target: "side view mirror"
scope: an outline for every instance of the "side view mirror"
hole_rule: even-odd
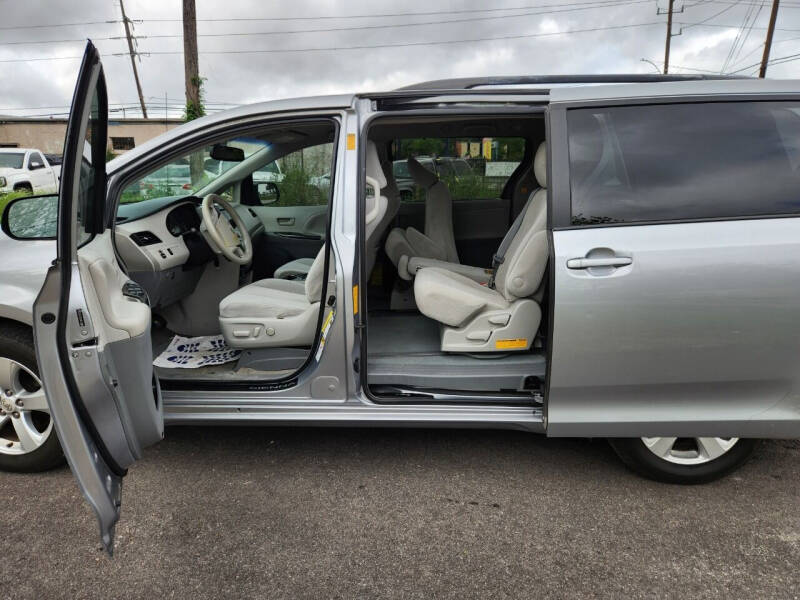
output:
[[[5,234],[16,240],[51,240],[56,239],[58,214],[58,195],[45,195],[43,196],[28,196],[14,199],[7,204],[2,215],[2,229]]]
[[[257,184],[258,197],[261,205],[268,205],[277,202],[280,198],[280,191],[275,182],[262,182]]]
[[[29,164],[29,170],[37,170],[39,169],[44,168],[44,164],[38,161],[31,160]]]

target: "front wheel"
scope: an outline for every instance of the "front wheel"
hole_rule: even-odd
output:
[[[642,476],[666,483],[693,484],[707,483],[723,477],[743,465],[751,456],[757,444],[757,440],[750,439],[702,437],[698,438],[653,437],[651,438],[612,438],[609,442],[623,462],[630,468]]]
[[[22,326],[5,325],[0,328],[0,470],[19,472],[37,472],[50,469],[63,463],[64,459],[53,425],[38,372],[31,330]]]

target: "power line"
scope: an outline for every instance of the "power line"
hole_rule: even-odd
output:
[[[554,14],[632,5],[639,4],[649,4],[652,0],[595,0],[593,3],[586,2],[584,6],[544,11],[540,10],[510,15],[488,16],[408,23],[305,29],[246,32],[233,32],[198,34],[198,37],[234,37],[284,35],[310,33],[321,33],[401,28],[462,23],[480,21],[498,20],[548,14]],[[0,46],[64,43],[74,43],[86,41],[82,39],[62,39],[60,40],[46,40],[24,41],[0,42]],[[137,36],[142,39],[173,39],[182,38],[182,34],[154,34],[156,35]],[[99,41],[120,40],[125,38],[119,36],[93,38],[93,41]]]
[[[450,45],[468,43],[547,37],[593,32],[617,30],[663,25],[660,21],[560,31],[479,38],[399,43],[391,44],[357,45],[283,49],[226,50],[200,52],[201,55],[251,54],[281,54],[301,52],[336,51],[423,46]],[[51,57],[0,59],[0,63],[26,62],[37,61],[79,59],[83,56],[68,56],[66,57]],[[154,55],[181,55],[183,51],[150,51],[138,54],[147,56]],[[127,52],[102,55],[106,57],[113,57],[128,56]]]
[[[80,22],[71,23],[55,24],[29,25],[23,25],[1,26],[0,30],[20,30],[31,29],[52,28],[99,25],[104,24],[114,24],[122,22],[118,20],[108,20],[106,21]]]
[[[771,66],[777,64],[781,64],[785,62],[791,62],[800,59],[800,53],[776,58],[769,60],[768,65]],[[734,71],[731,71],[727,74],[735,74],[752,69],[752,68],[761,66],[761,61],[757,62],[747,66]]]
[[[200,54],[210,55],[225,54],[277,54],[301,52],[333,51],[423,46],[444,45],[531,38],[547,37],[592,32],[616,30],[662,25],[661,21],[640,23],[550,32],[479,38],[448,40],[367,45],[317,47],[284,49],[225,50],[200,52]],[[147,54],[156,55],[171,55],[182,54],[178,51],[152,51]]]
[[[573,6],[596,3],[595,2],[576,2],[545,5],[525,5],[521,6],[472,9],[446,10],[415,12],[381,13],[350,15],[324,15],[289,17],[265,17],[261,18],[243,17],[213,18],[197,19],[198,22],[271,22],[317,20],[338,20],[364,18],[383,18],[429,16],[447,14],[467,14],[535,9],[562,6]],[[706,0],[710,4],[736,4],[745,5],[750,4],[757,5],[757,2],[737,2],[733,0]],[[166,18],[154,18],[150,19],[142,19],[143,22],[180,22],[180,19]],[[786,6],[790,5],[794,8],[800,8],[800,2],[791,2]]]
[[[700,26],[728,11],[738,5],[734,3],[724,8],[720,11],[701,21],[687,25],[682,27],[682,30],[692,28],[690,27]],[[696,4],[690,6],[696,6]]]

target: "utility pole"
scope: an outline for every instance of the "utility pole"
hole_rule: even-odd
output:
[[[664,74],[668,74],[669,70],[669,61],[672,32],[672,26],[673,12],[674,0],[669,0],[669,4],[667,20],[667,27],[665,47]]]
[[[187,121],[202,115],[192,113],[201,107],[200,89],[201,85],[199,74],[198,53],[196,27],[196,15],[195,0],[183,0],[183,34],[185,77],[185,90],[187,106]]]
[[[126,15],[124,8],[123,0],[119,0],[123,22],[126,34],[129,51],[133,72],[141,107],[143,118],[147,118],[148,117],[138,73],[137,67],[135,59],[136,53],[133,46],[133,42],[130,25],[130,22]]]
[[[762,60],[759,73],[759,78],[765,78],[770,55],[771,47],[779,6],[779,0],[773,0],[773,3],[768,28]]]
[[[199,74],[198,53],[196,27],[196,13],[195,0],[183,0],[183,34],[185,77],[186,114],[187,122],[203,115],[200,90],[202,84]],[[202,152],[193,152],[190,156],[190,170],[192,185],[198,185],[204,175],[204,157]]]

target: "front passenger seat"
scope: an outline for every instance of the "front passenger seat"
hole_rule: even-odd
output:
[[[434,174],[426,169],[413,157],[408,159],[408,169],[416,185],[424,189],[426,194],[425,207],[425,234],[413,227],[405,229],[395,228],[389,233],[385,245],[386,252],[396,268],[402,256],[429,258],[455,263],[459,263],[454,236],[452,212],[452,199],[447,185]]]
[[[529,199],[524,208],[520,224],[497,268],[493,283],[487,286],[459,273],[439,267],[425,267],[417,271],[414,286],[415,300],[420,311],[425,315],[442,323],[441,350],[448,352],[503,352],[528,350],[538,330],[541,319],[541,308],[532,297],[540,285],[548,262],[546,148],[543,142],[537,150],[534,161],[534,173],[540,187]]]
[[[327,246],[323,246],[313,261],[304,281],[300,281],[274,278],[257,281],[241,288],[224,298],[219,304],[219,322],[224,337],[228,345],[235,348],[300,347],[310,346],[315,338],[323,284],[325,251]],[[366,231],[368,240],[386,213],[388,202],[386,197],[380,195],[380,181],[369,177],[373,181],[374,193],[366,196]]]
[[[371,208],[378,211],[376,220],[375,215],[367,214],[366,219],[367,226],[366,249],[367,275],[371,274],[379,244],[379,239],[390,219],[394,217],[399,206],[399,195],[393,181],[390,185],[384,172],[375,142],[368,140],[366,150],[366,172],[370,185],[377,188],[374,193],[377,197],[383,189],[387,197],[379,196],[378,201],[372,204],[373,198],[368,199]],[[301,258],[290,261],[275,270],[274,277],[281,279],[305,279],[310,269],[314,259],[310,258]]]

